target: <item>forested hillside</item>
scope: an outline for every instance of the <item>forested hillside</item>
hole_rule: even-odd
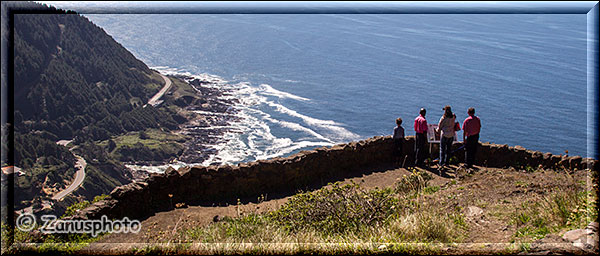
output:
[[[75,194],[87,198],[103,193],[108,193],[115,187],[129,182],[131,177],[122,163],[111,157],[106,148],[94,145],[99,141],[104,141],[129,132],[155,128],[166,131],[177,129],[178,124],[187,120],[168,107],[143,106],[162,87],[164,82],[161,77],[136,58],[99,27],[90,22],[87,18],[71,12],[67,13],[47,6],[34,3],[13,3],[8,4],[23,6],[28,10],[36,10],[32,13],[15,13],[13,18],[14,118],[14,165],[21,169],[15,183],[16,209],[29,205],[34,198],[48,198],[52,193],[65,187],[67,182],[73,179],[75,171],[75,152],[87,160],[86,177],[82,186]],[[56,144],[60,140],[72,140],[69,148]]]
[[[177,124],[166,112],[149,108],[140,108],[156,91],[156,84],[162,84],[162,80],[152,80],[151,70],[103,31],[83,17],[75,14],[16,14],[14,18],[14,56],[15,122],[19,132],[28,132],[32,130],[41,130],[46,131],[62,139],[85,136],[96,140],[108,138],[111,134],[162,126],[173,129]]]

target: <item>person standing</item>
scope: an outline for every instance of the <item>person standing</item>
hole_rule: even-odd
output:
[[[402,118],[397,118],[396,121],[397,126],[393,128],[393,136],[392,138],[394,142],[395,150],[395,158],[397,159],[394,161],[400,164],[403,156],[403,144],[405,135],[404,128],[401,126],[403,121]]]
[[[440,136],[440,167],[449,165],[449,161],[451,154],[451,149],[454,138],[455,130],[455,115],[453,114],[449,105],[446,105],[443,109],[444,113],[440,119],[438,125],[437,131],[441,133]]]
[[[425,148],[426,136],[428,128],[426,118],[425,119],[426,112],[426,108],[420,108],[419,116],[415,118],[414,125],[414,129],[416,133],[415,140],[415,165],[422,168],[425,155]]]
[[[472,106],[471,108],[469,108],[467,113],[469,116],[464,120],[463,125],[463,141],[465,145],[465,161],[468,168],[470,168],[473,166],[478,145],[480,129],[481,129],[481,123],[479,118],[475,114],[475,110]]]

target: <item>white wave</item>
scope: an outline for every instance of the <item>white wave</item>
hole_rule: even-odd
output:
[[[234,129],[239,127],[231,125],[229,126],[217,126],[199,127],[194,127],[188,129],[197,130],[206,130],[223,129]]]
[[[270,96],[276,97],[280,99],[291,99],[305,102],[311,99],[278,90],[267,84],[261,84],[255,87],[248,82],[241,82],[233,84],[218,76],[207,74],[195,74],[179,69],[161,66],[153,68],[163,74],[168,75],[184,75],[191,78],[210,82],[202,85],[208,87],[213,86],[226,91],[223,95],[219,96],[220,100],[226,101],[235,99],[239,102],[230,107],[235,110],[231,113],[220,113],[198,110],[192,112],[208,116],[236,116],[235,120],[224,126],[198,127],[190,128],[197,130],[210,130],[221,129],[223,134],[207,136],[218,139],[216,143],[206,146],[217,151],[201,163],[188,164],[179,162],[180,166],[220,164],[233,164],[245,161],[264,159],[282,156],[301,149],[319,146],[330,146],[343,141],[359,139],[358,135],[347,130],[343,125],[332,120],[323,120],[307,116],[271,100]],[[171,164],[158,166],[139,166],[131,165],[130,168],[136,168],[145,170],[149,172],[164,172],[169,166],[178,167]],[[288,130],[296,139],[275,136],[272,132],[273,124]],[[271,111],[281,113],[293,118],[297,118],[302,121],[295,122],[287,118],[281,119],[270,116]]]
[[[333,143],[321,142],[304,141],[300,141],[283,147],[278,148],[275,153],[269,154],[264,154],[260,156],[257,157],[257,160],[274,158],[275,157],[279,157],[292,152],[296,150],[308,147],[325,146],[330,146],[334,145]]]
[[[310,101],[310,99],[299,96],[278,90],[271,87],[270,85],[266,84],[262,84],[258,87],[262,90],[261,92],[262,94],[267,95],[275,96],[281,98],[288,98],[301,101]]]
[[[290,122],[279,120],[274,119],[269,117],[265,117],[265,119],[271,122],[276,123],[283,127],[291,129],[297,131],[301,131],[309,134],[317,138],[318,139],[329,142],[329,143],[333,143],[333,141],[316,132],[297,123]]]
[[[213,112],[198,110],[192,110],[194,111],[189,111],[191,112],[204,115],[224,116],[236,116],[235,114],[225,113],[217,112]]]
[[[183,162],[175,162],[177,163],[172,163],[161,165],[153,166],[133,165],[129,165],[127,164],[124,166],[132,170],[141,171],[145,171],[151,173],[161,173],[165,172],[170,166],[176,170],[182,167],[189,166],[194,166],[198,164],[190,164]]]
[[[194,74],[188,71],[176,68],[172,68],[163,66],[154,66],[156,67],[151,67],[149,68],[154,69],[164,75],[179,75],[191,77],[192,79],[196,79],[209,82],[211,83],[206,85],[206,86],[217,85],[222,85],[228,82],[220,76],[204,73],[198,74]]]
[[[339,140],[355,140],[360,138],[360,135],[355,134],[340,126],[343,125],[332,120],[324,120],[318,119],[301,114],[294,110],[292,110],[280,104],[275,103],[270,101],[265,101],[264,103],[272,107],[277,111],[291,116],[299,118],[309,125],[318,127],[324,129],[328,130]]]

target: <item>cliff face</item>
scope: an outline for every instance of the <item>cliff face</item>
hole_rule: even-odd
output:
[[[304,189],[325,184],[352,175],[359,175],[366,170],[371,170],[379,166],[389,166],[393,160],[393,140],[389,137],[376,137],[361,141],[304,151],[288,157],[240,164],[235,166],[217,166],[170,169],[163,174],[153,174],[143,182],[138,182],[119,187],[111,192],[110,197],[83,210],[73,218],[94,219],[106,215],[110,218],[144,218],[156,212],[171,210],[176,203],[185,203],[189,205],[204,205],[234,203],[237,198],[253,198],[266,194],[272,195],[293,193],[298,189]],[[514,147],[487,143],[482,143],[479,148],[476,165],[491,167],[530,166],[536,168],[540,166],[546,169],[591,169],[598,172],[599,161],[578,156],[560,156],[528,150],[518,146]],[[408,154],[407,163],[413,162],[414,137],[408,137],[404,145],[404,150]],[[456,154],[460,162],[465,154]],[[438,150],[434,148],[430,154],[436,155]],[[461,144],[459,143],[452,146],[457,149]]]

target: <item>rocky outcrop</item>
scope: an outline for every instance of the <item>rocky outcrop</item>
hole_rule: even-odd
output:
[[[110,218],[120,218],[141,219],[149,216],[156,212],[171,210],[179,203],[190,205],[207,205],[235,203],[236,199],[255,199],[261,195],[278,195],[294,193],[299,189],[307,189],[314,185],[320,185],[381,166],[390,165],[393,160],[393,143],[390,136],[385,137],[377,136],[370,139],[300,152],[291,156],[231,165],[169,169],[165,173],[152,175],[142,182],[136,182],[115,188],[108,198],[92,205],[70,218],[79,219],[96,219],[104,215]],[[598,171],[598,161],[577,156],[568,157],[527,150],[519,146],[512,147],[481,142],[476,161],[477,165],[491,167],[523,167],[528,166],[536,168],[554,169],[567,168],[580,170],[589,168]],[[404,151],[407,155],[406,163],[414,163],[414,137],[407,137],[404,146]],[[438,145],[431,145],[431,156],[438,156]],[[462,162],[464,158],[464,150],[454,155]],[[460,148],[461,143],[455,143],[454,149]]]
[[[598,252],[599,249],[598,244],[598,222],[592,222],[584,229],[578,229],[569,231],[564,234],[562,238],[567,241],[573,243],[573,246],[587,251],[594,252]]]
[[[561,236],[554,234],[547,234],[544,238],[534,241],[528,251],[519,253],[519,255],[597,255],[599,251],[598,242],[598,222],[592,222],[585,228],[572,230],[565,233]]]

